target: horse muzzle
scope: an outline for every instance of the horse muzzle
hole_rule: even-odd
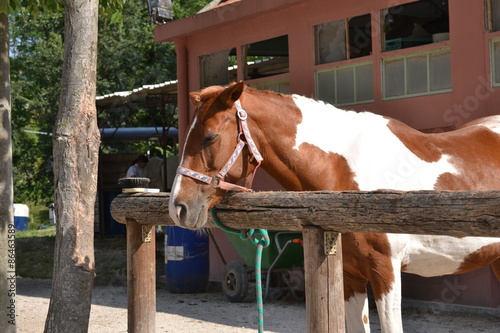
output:
[[[179,201],[171,198],[169,205],[169,212],[170,216],[175,223],[178,226],[190,229],[198,229],[202,227],[206,224],[208,216],[208,211],[206,203],[198,203],[200,204],[192,203],[188,204],[187,202]]]

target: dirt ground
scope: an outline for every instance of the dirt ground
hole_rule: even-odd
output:
[[[215,290],[200,294],[172,294],[164,289],[157,289],[157,300],[156,333],[190,333],[199,331],[225,333],[236,333],[257,332],[255,302],[239,303],[229,303],[221,291]],[[406,309],[403,314],[405,332],[459,333],[482,332],[500,332],[500,317],[490,315],[434,312]],[[110,333],[127,332],[127,303],[126,288],[122,286],[96,286],[94,290],[89,332],[94,333]],[[17,290],[17,332],[37,333],[42,332],[49,304],[51,284],[49,280],[29,279],[18,279]],[[289,299],[277,301],[266,301],[264,306],[265,320],[265,331],[271,333],[307,333],[305,303]],[[376,315],[371,314],[372,332],[380,332]]]

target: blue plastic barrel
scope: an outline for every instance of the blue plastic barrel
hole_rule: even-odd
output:
[[[175,226],[167,226],[165,233],[165,274],[169,291],[173,293],[196,293],[203,292],[207,289],[209,277],[209,240],[207,231],[195,231]]]
[[[14,225],[15,229],[20,231],[27,230],[28,230],[29,214],[29,208],[27,205],[23,204],[14,204]]]
[[[103,207],[104,205],[103,215],[105,235],[108,236],[118,235],[122,235],[126,233],[126,229],[125,224],[120,223],[113,219],[110,209],[113,199],[117,196],[122,193],[121,189],[117,189],[115,190],[107,190],[102,192],[103,200]]]

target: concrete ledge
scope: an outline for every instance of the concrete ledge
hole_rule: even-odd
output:
[[[500,308],[494,308],[464,305],[448,303],[415,300],[409,299],[402,299],[402,309],[409,309],[424,310],[434,312],[461,313],[473,314],[478,315],[487,315],[495,317],[500,318]]]

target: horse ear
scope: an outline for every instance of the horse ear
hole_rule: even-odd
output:
[[[218,98],[218,101],[229,108],[230,107],[239,99],[244,89],[245,83],[242,81],[235,83],[226,88],[220,95]]]
[[[193,92],[189,93],[190,98],[190,102],[195,106],[197,106],[199,103],[201,99],[201,97],[200,99],[201,93],[199,92]]]

